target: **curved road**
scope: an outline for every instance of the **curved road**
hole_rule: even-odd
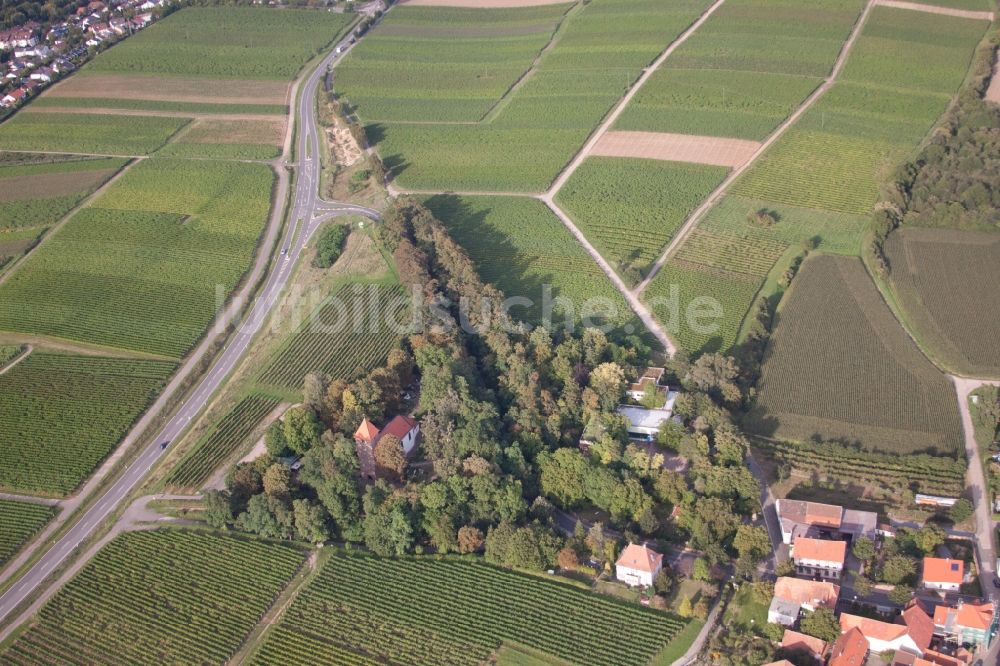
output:
[[[352,46],[345,41],[337,46],[343,51],[330,53],[306,79],[296,110],[298,134],[295,161],[289,164],[298,174],[286,232],[281,242],[281,252],[275,259],[269,276],[249,314],[219,354],[196,389],[150,443],[106,492],[27,572],[0,597],[0,620],[4,619],[37,589],[124,500],[165,452],[160,443],[174,441],[200,411],[237,365],[256,334],[263,325],[286,285],[311,235],[328,219],[353,213],[377,221],[380,213],[369,208],[325,201],[318,196],[320,173],[320,140],[315,113],[315,95],[328,66],[347,53]],[[0,632],[0,639],[26,618],[26,614]]]

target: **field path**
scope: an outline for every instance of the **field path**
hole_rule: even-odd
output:
[[[30,355],[33,349],[32,345],[26,345],[24,349],[0,369],[0,375],[5,374],[24,360]],[[0,498],[2,498],[2,494],[0,494]]]
[[[645,278],[635,289],[635,294],[641,294],[647,287],[672,254],[683,242],[705,214],[719,201],[738,178],[744,173],[831,87],[838,77],[850,53],[866,22],[872,8],[879,0],[868,0],[846,41],[845,41],[830,73],[826,78],[800,106],[767,138],[747,161],[732,171],[701,205],[692,212],[653,265]]]
[[[876,5],[899,9],[902,9],[969,19],[978,19],[992,21],[994,17],[993,12],[983,11],[964,10],[953,8],[915,2],[910,2],[899,0],[876,0]]]
[[[0,500],[14,501],[18,502],[43,505],[46,506],[57,506],[60,504],[60,500],[53,498],[47,498],[23,495],[0,492]]]

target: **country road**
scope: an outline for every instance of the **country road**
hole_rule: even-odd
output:
[[[314,102],[318,86],[328,66],[350,51],[351,46],[346,40],[340,43],[344,51],[329,53],[306,78],[295,109],[298,132],[295,159],[287,164],[297,172],[294,197],[287,218],[289,223],[266,281],[250,311],[194,390],[156,436],[97,502],[93,504],[71,528],[41,556],[33,566],[0,597],[0,620],[10,621],[0,634],[1,641],[17,626],[28,618],[54,590],[52,586],[26,611],[16,618],[8,617],[17,607],[39,589],[49,576],[73,554],[79,544],[90,536],[122,503],[138,485],[165,452],[160,444],[173,442],[202,410],[240,361],[255,335],[264,324],[283,291],[310,238],[319,227],[331,218],[349,214],[360,215],[377,221],[380,213],[369,208],[325,201],[319,197],[320,161],[320,142]]]

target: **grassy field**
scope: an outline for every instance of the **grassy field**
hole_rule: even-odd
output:
[[[552,44],[514,93],[503,100],[481,123],[465,124],[426,121],[428,117],[472,118],[489,104],[486,96],[475,103],[414,108],[410,98],[392,102],[381,82],[393,80],[368,76],[365,80],[351,61],[339,69],[337,91],[346,80],[346,94],[366,123],[368,135],[402,187],[433,190],[540,191],[546,187],[641,71],[708,5],[702,0],[663,3],[655,0],[594,0],[567,16]],[[428,37],[421,37],[421,77],[442,77],[430,87],[453,96],[471,94],[490,81],[458,84],[449,58],[457,57],[465,35],[488,33],[493,25],[480,26],[473,18],[483,13],[421,8],[421,15],[435,27],[422,29]],[[417,8],[403,8],[367,36],[364,54],[385,69],[398,49],[400,38],[392,33],[393,21],[402,21]],[[520,9],[501,12],[510,21],[521,15],[536,31],[540,9]],[[485,77],[481,53],[463,56],[471,70]],[[466,22],[450,22],[446,29],[434,24],[434,16],[448,18],[459,15],[471,17]],[[380,117],[425,121],[417,124],[379,121]],[[380,102],[369,111],[368,95],[379,96]]]
[[[704,25],[668,59],[639,92],[616,123],[615,129],[682,133],[762,140],[819,85],[821,78],[827,75],[862,6],[858,0],[839,0],[817,4],[808,0],[735,0],[720,7]]]
[[[0,167],[0,201],[3,205],[0,209],[0,240],[3,232],[11,229],[44,227],[51,226],[127,164],[125,160],[112,158],[95,159],[20,166]]]
[[[0,329],[47,335],[173,357],[181,357],[204,332],[219,306],[217,289],[228,295],[248,267],[268,212],[272,172],[264,165],[224,162],[153,159],[137,164],[88,208],[82,210],[22,264],[0,288]]]
[[[87,66],[88,72],[147,73],[184,77],[208,77],[250,79],[291,79],[308,60],[336,38],[349,19],[349,15],[303,10],[278,10],[244,7],[189,7],[144,30],[108,51]]]
[[[5,664],[61,663],[66,664],[119,663],[223,663],[230,658],[304,560],[303,552],[293,547],[197,532],[165,530],[122,534],[104,548],[81,571],[40,610],[34,622],[0,656]]]
[[[509,297],[522,297],[531,300],[531,306],[513,305],[510,311],[513,317],[535,324],[545,319],[544,304],[547,289],[552,307],[550,321],[558,326],[567,321],[578,322],[589,302],[592,308],[603,303],[615,308],[615,315],[606,320],[613,324],[629,326],[633,315],[623,298],[599,267],[564,226],[542,202],[534,199],[506,197],[460,197],[441,195],[428,199],[425,204],[447,227],[452,235],[469,253],[484,280],[498,286]],[[595,316],[595,323],[605,319]]]
[[[395,663],[474,664],[486,662],[504,641],[515,641],[539,652],[579,665],[645,663],[670,644],[687,623],[674,616],[623,603],[567,585],[486,565],[477,560],[381,559],[363,555],[335,554],[316,577],[301,593],[252,661],[257,664],[358,663],[386,662]]]
[[[644,274],[690,213],[725,177],[729,170],[722,167],[650,160],[592,157],[586,160],[558,193],[556,200],[608,262],[633,283]]]
[[[283,104],[223,103],[207,103],[161,100],[136,99],[105,97],[71,97],[43,95],[32,102],[32,106],[38,108],[78,108],[82,109],[93,108],[156,111],[165,111],[198,114],[252,114],[283,115],[288,113],[288,107]],[[81,76],[84,81],[92,77]]]
[[[158,152],[157,156],[252,160],[263,160],[272,159],[280,155],[285,133],[285,119],[262,118],[256,120],[240,120],[198,119],[179,136]]]
[[[178,489],[197,490],[208,481],[216,469],[232,457],[258,427],[266,416],[280,404],[275,399],[252,395],[242,399],[218,423],[213,430],[201,439],[183,461],[173,468],[166,481],[168,486]]]
[[[755,406],[743,424],[754,433],[771,438],[790,441],[829,440],[858,446],[864,450],[899,455],[923,452],[954,457],[962,450],[958,415],[950,381],[923,356],[893,316],[857,258],[822,256],[808,258],[778,313],[778,325],[765,361]]]
[[[1000,328],[1000,293],[989,285],[995,284],[997,266],[1000,266],[1000,238],[996,234],[932,229],[905,228],[891,234],[886,244],[886,251],[891,268],[890,284],[907,323],[936,357],[958,373],[970,376],[1000,376],[1000,350],[996,343],[996,333]]]
[[[169,138],[190,121],[185,118],[138,116],[112,116],[100,114],[72,113],[33,113],[29,111],[15,114],[12,119],[0,125],[0,150],[46,151],[119,155],[148,155],[164,145]]]
[[[174,367],[173,363],[53,354],[37,350],[0,378],[0,488],[11,491],[60,496],[72,492],[111,451],[128,428],[161,388]]]
[[[18,552],[23,545],[42,529],[47,522],[55,515],[56,511],[54,507],[31,503],[10,501],[0,499],[0,570]]]
[[[345,284],[307,318],[264,368],[257,380],[261,386],[287,392],[291,400],[300,393],[305,375],[316,370],[335,377],[350,379],[385,363],[387,355],[407,330],[409,309],[406,294],[398,285],[354,283]],[[399,330],[391,330],[394,321],[400,322]]]

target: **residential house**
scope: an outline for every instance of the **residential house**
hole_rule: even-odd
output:
[[[662,569],[662,555],[644,545],[630,543],[622,552],[616,563],[616,579],[626,583],[631,586],[651,587],[657,575]]]
[[[891,651],[904,651],[919,656],[928,648],[933,636],[933,624],[925,612],[917,604],[911,604],[898,619],[896,624],[845,613],[840,614],[840,624],[843,632],[855,628],[861,631],[868,643],[869,651],[876,653]]]
[[[27,58],[32,58],[36,57],[41,58],[47,58],[50,54],[50,48],[45,45],[32,45],[34,46],[23,47],[15,49],[14,53],[14,57],[20,60]]]
[[[660,386],[660,382],[665,372],[665,368],[647,367],[643,373],[635,383],[630,384],[626,392],[629,397],[637,402],[642,400],[646,395],[647,390],[653,388],[658,396],[660,396],[665,404],[668,394],[668,388],[664,386]]]
[[[955,641],[960,644],[969,644],[988,648],[993,637],[997,631],[999,618],[993,602],[971,603],[966,603],[960,600],[955,606],[937,605],[933,616],[934,633],[946,639]]]
[[[922,582],[924,589],[958,592],[964,579],[964,561],[946,558],[925,557],[923,561]]]
[[[828,646],[826,642],[822,640],[787,628],[784,632],[780,647],[787,652],[795,652],[811,656],[816,662],[821,662],[827,650]]]
[[[46,67],[41,67],[30,74],[30,79],[47,83],[51,82],[56,75],[52,68]]]
[[[868,640],[858,627],[853,627],[843,633],[833,644],[827,666],[862,666],[866,663],[869,649]]]
[[[825,581],[810,581],[787,577],[779,577],[775,583],[774,594],[768,613],[768,622],[791,626],[797,621],[801,610],[814,611],[818,608],[823,607],[833,610],[836,606],[840,591],[839,586]]]
[[[22,87],[9,91],[0,101],[0,105],[6,108],[10,108],[19,105],[27,95],[27,90]]]
[[[839,580],[843,571],[847,548],[847,541],[817,539],[802,537],[795,540],[792,547],[791,556],[799,575],[812,576]]]
[[[959,650],[955,656],[945,654],[932,650],[927,650],[921,658],[910,653],[899,651],[893,655],[893,660],[890,666],[966,666],[972,663],[972,655],[964,650]]]
[[[840,506],[800,500],[778,499],[775,504],[784,543],[791,545],[796,538],[803,537],[816,538],[823,535],[836,536],[848,536],[854,539],[860,537],[875,538],[877,530],[877,514],[872,512],[844,509]]]

